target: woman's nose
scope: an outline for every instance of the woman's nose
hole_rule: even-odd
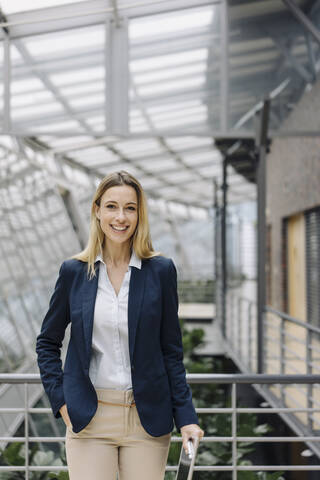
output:
[[[125,219],[125,214],[124,210],[120,208],[117,213],[117,217],[119,220],[120,221],[124,221]]]

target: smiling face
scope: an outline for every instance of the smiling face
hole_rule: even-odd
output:
[[[100,221],[100,226],[107,238],[107,242],[113,242],[116,244],[122,244],[126,242],[130,243],[130,237],[134,234],[138,221],[138,201],[136,192],[134,188],[128,185],[121,185],[108,188],[100,198],[100,208],[95,204],[96,214]]]

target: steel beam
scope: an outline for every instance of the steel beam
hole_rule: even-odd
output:
[[[226,333],[226,306],[227,284],[227,269],[226,246],[227,238],[226,234],[227,230],[226,226],[227,208],[227,193],[228,187],[227,180],[227,176],[228,158],[224,156],[223,163],[223,171],[222,189],[222,193],[223,201],[221,211],[221,279],[222,285],[221,314],[222,330],[225,337]]]
[[[270,99],[266,99],[263,104],[263,108],[260,113],[260,123],[258,124],[256,141],[257,155],[256,175],[257,191],[257,280],[257,369],[257,373],[264,373],[264,311],[266,303],[266,272],[265,268],[266,256],[266,170],[266,153],[268,141],[268,127],[269,121]]]
[[[3,127],[6,131],[11,129],[11,68],[11,59],[10,42],[9,35],[3,31],[4,35],[4,74],[3,103],[4,107],[3,112]]]
[[[106,88],[106,131],[112,132],[112,134],[127,134],[129,129],[128,121],[129,117],[129,58],[128,51],[129,47],[128,32],[128,19],[122,18],[118,27],[113,20],[108,20],[106,27],[106,57],[105,66]]]
[[[220,87],[220,109],[221,121],[220,125],[222,130],[228,130],[229,91],[229,26],[228,9],[228,5],[227,0],[224,0],[221,5],[220,9],[221,13],[221,47],[220,60],[221,64]]]

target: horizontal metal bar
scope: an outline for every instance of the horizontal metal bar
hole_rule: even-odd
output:
[[[255,408],[237,407],[236,409],[237,413],[265,413],[300,412],[308,412],[315,413],[320,412],[320,408],[305,408],[299,407],[295,408],[291,407],[267,408]],[[26,409],[22,407],[18,408],[9,408],[2,407],[0,409],[0,413],[25,413],[25,411],[31,414],[51,414],[52,410],[49,408],[30,408]],[[232,408],[216,407],[218,408],[203,408],[199,407],[195,409],[197,413],[221,413],[225,414],[234,412]]]
[[[55,437],[29,437],[29,443],[32,442],[39,442],[54,443],[65,442],[65,436],[61,437],[57,436]],[[25,437],[0,437],[0,441],[7,442],[12,442],[23,443],[26,441]]]
[[[195,466],[193,471],[231,471],[235,470],[240,471],[277,471],[281,470],[290,471],[320,471],[320,465],[289,465],[291,466],[285,465],[272,465],[274,466],[256,465],[258,466],[250,465],[243,466],[237,465],[239,466],[229,466],[231,467],[223,466],[224,467],[216,466]]]
[[[264,312],[270,312],[275,314],[279,317],[282,318],[287,321],[293,323],[313,332],[316,333],[320,334],[320,328],[316,327],[315,326],[297,319],[289,315],[274,308],[269,306],[265,306],[264,310],[266,311]]]
[[[237,465],[233,466],[195,466],[193,471],[231,471],[235,470],[240,471],[277,471],[281,470],[290,471],[320,471],[320,465],[273,465],[269,466],[263,465]],[[27,470],[37,472],[54,471],[68,471],[66,466],[55,466],[29,466]],[[0,466],[0,471],[25,471],[25,466]],[[178,469],[178,466],[167,466],[165,471],[173,471]]]
[[[315,413],[320,412],[320,407],[319,409],[310,407],[311,408],[297,407],[266,407],[256,408],[236,407],[236,413],[272,413],[295,412],[300,412],[298,413],[308,412]],[[205,408],[197,407],[196,410],[197,413],[223,413],[225,414],[234,412],[232,408],[223,407],[219,408]]]
[[[126,135],[121,135],[121,139],[140,139],[160,137],[168,137],[166,138],[191,136],[198,137],[223,138],[250,139],[254,140],[255,136],[255,133],[251,131],[245,131],[227,130],[229,131],[198,129],[194,131],[190,129],[180,130],[171,129],[172,131],[157,129],[155,131],[135,132],[130,132]],[[14,128],[10,130],[1,130],[0,135],[22,137],[34,135],[35,136],[50,136],[54,138],[85,136],[84,132],[79,130],[59,131],[37,131],[37,128],[23,130]],[[310,131],[280,131],[269,132],[269,138],[289,138],[310,137],[312,138],[320,136],[320,130]],[[118,132],[106,131],[95,132],[95,138],[100,138],[108,136],[115,136],[120,137]],[[319,333],[318,329],[312,326],[311,330],[315,329],[315,333]]]
[[[249,383],[258,384],[270,384],[274,383],[278,384],[307,384],[320,383],[320,375],[298,374],[285,374],[281,375],[271,374],[196,374],[187,374],[186,377],[189,383],[204,383],[202,384],[211,383],[225,383],[227,384],[232,383],[251,384]],[[41,383],[40,374],[8,374],[2,373],[0,376],[0,383],[8,384]]]
[[[37,414],[52,413],[52,409],[48,407],[46,408],[40,408],[31,407],[26,409],[22,407],[12,407],[4,408],[6,407],[1,407],[0,409],[0,413],[24,413],[27,409],[27,412],[33,414]]]
[[[216,442],[231,442],[235,440],[239,442],[253,442],[257,443],[262,442],[305,442],[309,441],[316,442],[320,442],[320,436],[306,436],[284,437],[279,436],[269,437],[258,436],[251,437],[239,436],[235,437],[229,436],[205,436],[201,438],[201,442],[215,443]],[[59,443],[65,441],[65,437],[53,437],[40,436],[36,437],[28,437],[28,443]],[[0,437],[0,441],[10,442],[25,443],[26,440],[25,437]],[[182,437],[172,437],[171,440],[173,442],[182,442]]]

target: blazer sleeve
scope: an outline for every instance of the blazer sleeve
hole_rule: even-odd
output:
[[[182,337],[178,314],[177,272],[173,260],[169,259],[167,268],[165,285],[163,291],[163,314],[161,326],[161,347],[170,385],[173,408],[173,414],[176,427],[179,433],[181,427],[188,424],[200,424],[192,401],[192,396],[190,388],[186,380],[186,373],[183,361],[183,354]]]
[[[58,278],[55,285],[54,291],[49,302],[49,308],[43,320],[41,331],[37,338],[36,346],[37,358],[41,379],[46,393],[49,399],[54,416],[58,419],[61,415],[59,409],[65,404],[63,389],[63,376],[61,356],[61,350],[66,328],[70,320],[68,301],[68,286],[65,262],[63,262],[60,267]]]

